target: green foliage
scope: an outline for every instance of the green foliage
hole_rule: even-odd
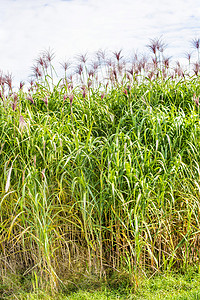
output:
[[[103,98],[99,89],[89,88],[86,96],[77,88],[72,91],[59,84],[51,88],[47,79],[46,83],[38,83],[32,93],[33,101],[29,101],[25,92],[19,90],[16,108],[12,109],[13,95],[9,96],[4,104],[0,108],[0,188],[1,192],[0,207],[0,266],[2,278],[8,273],[35,274],[32,286],[36,289],[43,287],[44,282],[48,282],[52,291],[56,291],[70,278],[79,274],[92,274],[100,278],[110,277],[110,284],[117,288],[125,283],[134,289],[138,286],[137,277],[141,274],[145,275],[160,272],[169,272],[176,269],[187,270],[190,265],[199,264],[199,243],[200,139],[199,107],[195,104],[194,96],[199,94],[199,77],[186,80],[168,80],[160,78],[153,81],[145,79],[139,83],[133,82],[128,92],[124,92],[124,86],[116,85],[106,89]],[[112,270],[119,271],[121,278],[112,281]],[[83,294],[79,299],[86,299]],[[64,97],[66,90],[69,94]]]

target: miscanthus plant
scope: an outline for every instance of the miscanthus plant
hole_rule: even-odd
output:
[[[74,280],[75,285],[78,274],[95,274],[100,277],[107,278],[114,272],[126,272],[133,284],[137,285],[138,276],[179,269],[187,270],[188,265],[199,264],[199,233],[200,169],[199,76],[195,65],[193,74],[189,75],[183,71],[178,63],[173,69],[163,55],[164,45],[158,40],[151,40],[150,48],[154,55],[151,62],[145,57],[140,58],[136,56],[131,63],[124,60],[122,51],[116,52],[108,59],[102,50],[97,52],[96,59],[87,65],[87,55],[78,56],[79,61],[72,76],[67,73],[71,63],[62,63],[65,73],[64,77],[54,85],[55,71],[52,64],[53,54],[45,52],[37,61],[34,70],[36,79],[31,81],[29,89],[25,92],[22,82],[18,92],[14,93],[12,89],[12,77],[1,75],[0,143],[0,267],[2,279],[10,273],[32,274],[41,288],[45,282],[50,283],[51,289],[55,290],[67,280]]]

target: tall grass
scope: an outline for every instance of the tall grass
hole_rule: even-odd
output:
[[[136,285],[138,276],[173,270],[181,268],[185,271],[190,264],[199,264],[199,237],[200,163],[199,84],[199,76],[194,74],[187,77],[186,73],[168,69],[163,59],[157,60],[159,56],[155,56],[153,66],[149,63],[148,67],[140,61],[135,61],[131,66],[121,62],[121,52],[115,52],[112,63],[98,62],[98,72],[90,70],[82,56],[82,67],[75,71],[74,77],[67,80],[66,69],[64,79],[55,84],[52,77],[55,71],[51,62],[53,56],[45,52],[42,57],[43,61],[37,61],[44,69],[34,67],[36,79],[30,86],[29,91],[23,91],[23,85],[15,95],[9,87],[7,95],[5,91],[6,81],[1,84],[0,133],[1,140],[0,153],[0,180],[1,184],[0,217],[0,267],[2,278],[10,273],[34,274],[40,287],[48,281],[52,290],[58,289],[61,283],[80,274],[93,274],[106,278],[114,271],[127,272]],[[99,52],[99,61],[103,59],[103,52]]]

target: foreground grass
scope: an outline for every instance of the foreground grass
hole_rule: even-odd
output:
[[[36,288],[30,293],[28,293],[23,290],[24,286],[21,286],[21,291],[15,287],[10,297],[8,291],[3,294],[1,299],[37,300],[44,299],[54,300],[52,299],[61,300],[101,300],[124,299],[152,300],[163,299],[191,300],[200,299],[200,288],[199,284],[200,280],[200,275],[197,273],[190,273],[182,275],[180,274],[170,274],[163,276],[160,275],[150,279],[141,279],[137,287],[124,286],[124,282],[119,283],[118,281],[114,280],[106,284],[102,284],[97,287],[97,283],[95,281],[93,285],[89,286],[83,282],[79,284],[79,288],[74,291],[66,290],[62,292],[52,295],[49,293]],[[0,285],[0,292],[4,288]],[[9,285],[7,284],[7,289]]]

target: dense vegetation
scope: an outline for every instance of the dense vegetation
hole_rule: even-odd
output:
[[[144,56],[125,63],[120,51],[114,53],[112,59],[106,60],[104,53],[99,50],[96,62],[90,62],[91,70],[86,62],[86,56],[79,56],[80,63],[76,68],[73,76],[68,74],[69,63],[62,63],[66,75],[60,81],[55,83],[55,71],[52,64],[52,53],[46,52],[37,60],[37,64],[33,67],[35,77],[28,90],[21,84],[18,92],[13,92],[10,75],[1,75],[0,137],[0,189],[1,193],[0,206],[0,266],[2,279],[14,273],[33,277],[33,282],[42,288],[46,281],[50,283],[52,291],[72,283],[76,285],[80,277],[92,275],[107,281],[114,273],[125,274],[129,279],[129,283],[137,287],[141,276],[153,276],[158,273],[189,269],[189,265],[195,265],[198,271],[200,242],[199,238],[200,164],[200,138],[199,99],[200,89],[197,63],[194,64],[193,74],[183,71],[178,62],[174,68],[170,68],[168,59],[164,58],[159,40],[152,40],[149,46],[155,55],[150,63]]]

